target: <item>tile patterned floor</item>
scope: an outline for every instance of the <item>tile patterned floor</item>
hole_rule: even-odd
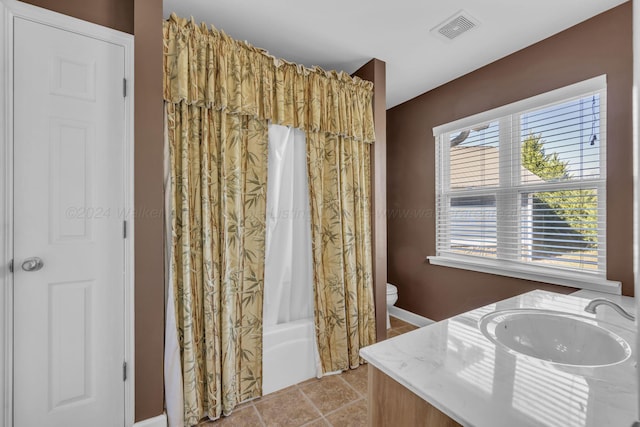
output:
[[[358,427],[367,425],[367,364],[356,369],[318,379],[314,378],[241,405],[230,416],[214,421],[203,421],[199,426],[216,427],[231,426],[243,427],[247,426],[266,427],[330,427]],[[391,316],[391,329],[387,331],[390,338],[417,328]]]

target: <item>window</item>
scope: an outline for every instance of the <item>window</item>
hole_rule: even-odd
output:
[[[602,76],[435,128],[436,148],[436,257],[429,257],[431,263],[488,272],[577,287],[619,292],[620,284],[606,279],[606,81]]]

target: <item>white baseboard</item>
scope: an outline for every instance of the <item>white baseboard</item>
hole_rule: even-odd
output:
[[[436,322],[432,320],[421,316],[411,312],[398,307],[393,306],[388,309],[390,315],[415,326],[421,327],[429,325]]]
[[[135,423],[133,427],[167,427],[167,421],[166,414],[162,414],[155,417],[140,421]]]

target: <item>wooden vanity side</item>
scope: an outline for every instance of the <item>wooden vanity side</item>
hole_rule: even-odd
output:
[[[369,399],[368,420],[371,427],[407,426],[444,427],[454,427],[462,426],[381,371],[369,364],[368,369],[368,395]]]

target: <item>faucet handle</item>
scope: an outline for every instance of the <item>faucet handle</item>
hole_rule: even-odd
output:
[[[619,305],[609,300],[602,298],[597,298],[590,301],[584,309],[587,313],[596,314],[596,308],[600,305],[604,305],[608,306],[612,308],[619,314],[623,317],[634,322],[636,317],[629,313],[625,310]]]

